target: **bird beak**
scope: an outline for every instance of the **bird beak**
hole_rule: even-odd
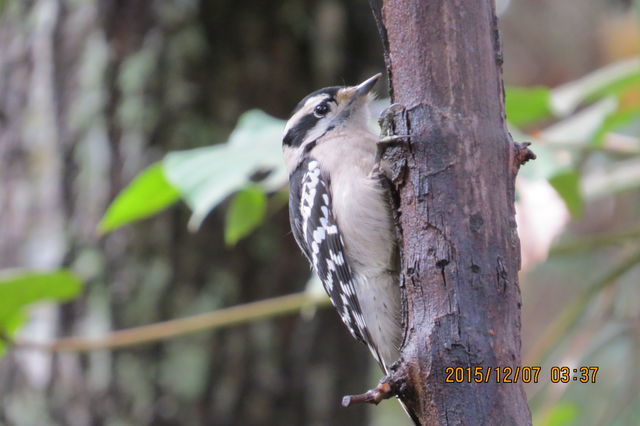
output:
[[[368,94],[379,79],[382,75],[380,72],[361,83],[355,87],[355,97],[360,98]]]

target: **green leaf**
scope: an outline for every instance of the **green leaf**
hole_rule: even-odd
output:
[[[577,172],[573,170],[568,170],[561,173],[559,173],[550,178],[549,182],[561,197],[566,205],[572,217],[578,217],[582,214],[583,208],[583,199],[580,188],[580,178]]]
[[[507,120],[514,125],[520,127],[534,123],[550,117],[551,115],[551,107],[550,102],[551,98],[551,94],[550,90],[544,87],[527,88],[517,87],[506,87],[506,112]]]
[[[227,211],[225,222],[225,243],[228,245],[234,245],[241,239],[248,235],[258,226],[263,222],[266,211],[266,196],[263,190],[256,186],[251,186],[237,193]]]
[[[246,111],[240,118],[237,126],[231,134],[227,143],[201,148],[169,153],[163,161],[167,178],[179,191],[193,212],[189,225],[190,230],[196,230],[211,210],[233,193],[244,188],[252,183],[252,178],[257,174],[265,174],[266,178],[257,183],[266,191],[274,191],[286,185],[287,175],[282,158],[281,149],[281,140],[285,122],[270,116],[259,110]]]
[[[607,96],[613,95],[617,96],[629,90],[637,89],[640,85],[640,69],[636,69],[636,71],[624,75],[604,85],[596,90],[588,96],[587,100],[595,100]],[[638,68],[640,68],[640,64],[638,64]]]
[[[578,418],[579,414],[578,408],[574,404],[566,403],[559,403],[554,406],[551,410],[547,416],[547,421],[542,424],[549,426],[569,426],[574,424]]]
[[[555,116],[562,117],[571,113],[583,103],[586,101],[591,101],[605,97],[614,96],[627,89],[629,86],[637,83],[640,76],[640,59],[636,58],[630,59],[611,64],[592,72],[585,76],[553,89],[551,96],[551,100],[552,110]]]
[[[18,331],[26,321],[26,315],[22,312],[17,312],[17,313],[9,317],[4,321],[4,325],[0,329],[0,333],[2,333],[2,337],[11,339],[16,336]],[[5,353],[6,349],[6,344],[0,336],[0,358]]]
[[[604,138],[607,134],[628,124],[640,118],[640,109],[636,108],[632,108],[634,109],[619,110],[607,116],[595,133],[592,140],[593,144],[597,146],[602,146]]]
[[[6,330],[9,325],[15,322],[15,317],[23,307],[29,304],[46,300],[65,301],[70,300],[78,294],[82,287],[78,277],[68,270],[59,270],[54,272],[37,272],[27,271],[0,276],[0,329]]]
[[[116,198],[109,207],[98,227],[99,232],[106,233],[130,223],[150,216],[166,208],[178,200],[180,194],[166,179],[162,163],[157,163],[150,166],[137,176]]]
[[[608,97],[586,107],[580,111],[565,118],[559,121],[539,132],[537,136],[542,140],[551,144],[563,144],[569,146],[573,145],[577,147],[581,145],[585,146],[591,143],[595,134],[605,121],[607,116],[613,113],[619,108],[619,104],[615,97]]]

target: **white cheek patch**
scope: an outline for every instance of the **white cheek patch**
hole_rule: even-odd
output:
[[[315,127],[308,132],[307,133],[303,142],[302,145],[303,146],[312,141],[316,140],[326,133],[327,129],[331,125],[331,121],[327,119],[328,120],[323,120],[317,123]]]
[[[288,174],[291,174],[296,168],[300,161],[301,154],[301,150],[297,148],[285,147],[283,151],[283,155],[284,159],[285,167],[287,170]]]

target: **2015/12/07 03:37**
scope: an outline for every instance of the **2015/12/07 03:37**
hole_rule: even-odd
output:
[[[499,383],[538,383],[542,366],[520,366],[512,367],[508,366],[502,367],[480,366],[472,367],[445,367],[445,383],[488,383],[492,382]],[[599,368],[596,366],[584,366],[573,368],[566,366],[552,366],[549,371],[549,378],[552,383],[569,383],[572,381],[582,383],[596,383],[596,378]]]

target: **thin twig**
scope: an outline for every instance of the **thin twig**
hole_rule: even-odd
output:
[[[349,407],[350,405],[367,403],[376,405],[385,399],[397,396],[405,395],[407,388],[407,369],[408,365],[402,357],[398,361],[389,368],[389,373],[379,383],[376,387],[362,394],[344,396],[341,404],[345,407]],[[408,413],[412,418],[414,417]]]
[[[385,382],[381,382],[377,387],[366,392],[362,394],[354,395],[348,395],[343,397],[342,402],[343,407],[348,407],[353,404],[357,404],[368,403],[377,405],[380,402],[385,399],[387,399],[394,395],[391,385]]]
[[[305,292],[292,294],[226,308],[207,313],[116,331],[101,337],[92,338],[76,337],[67,337],[44,343],[21,340],[11,343],[11,350],[36,350],[50,352],[62,352],[66,351],[83,352],[101,349],[114,349],[132,346],[164,340],[196,332],[232,326],[260,319],[278,316],[297,312],[304,308],[326,306],[330,304],[328,298],[312,296]]]
[[[609,245],[619,244],[629,240],[636,240],[640,235],[640,227],[637,227],[621,231],[600,233],[558,242],[551,247],[549,254],[554,255],[571,254],[578,251],[597,248]]]

